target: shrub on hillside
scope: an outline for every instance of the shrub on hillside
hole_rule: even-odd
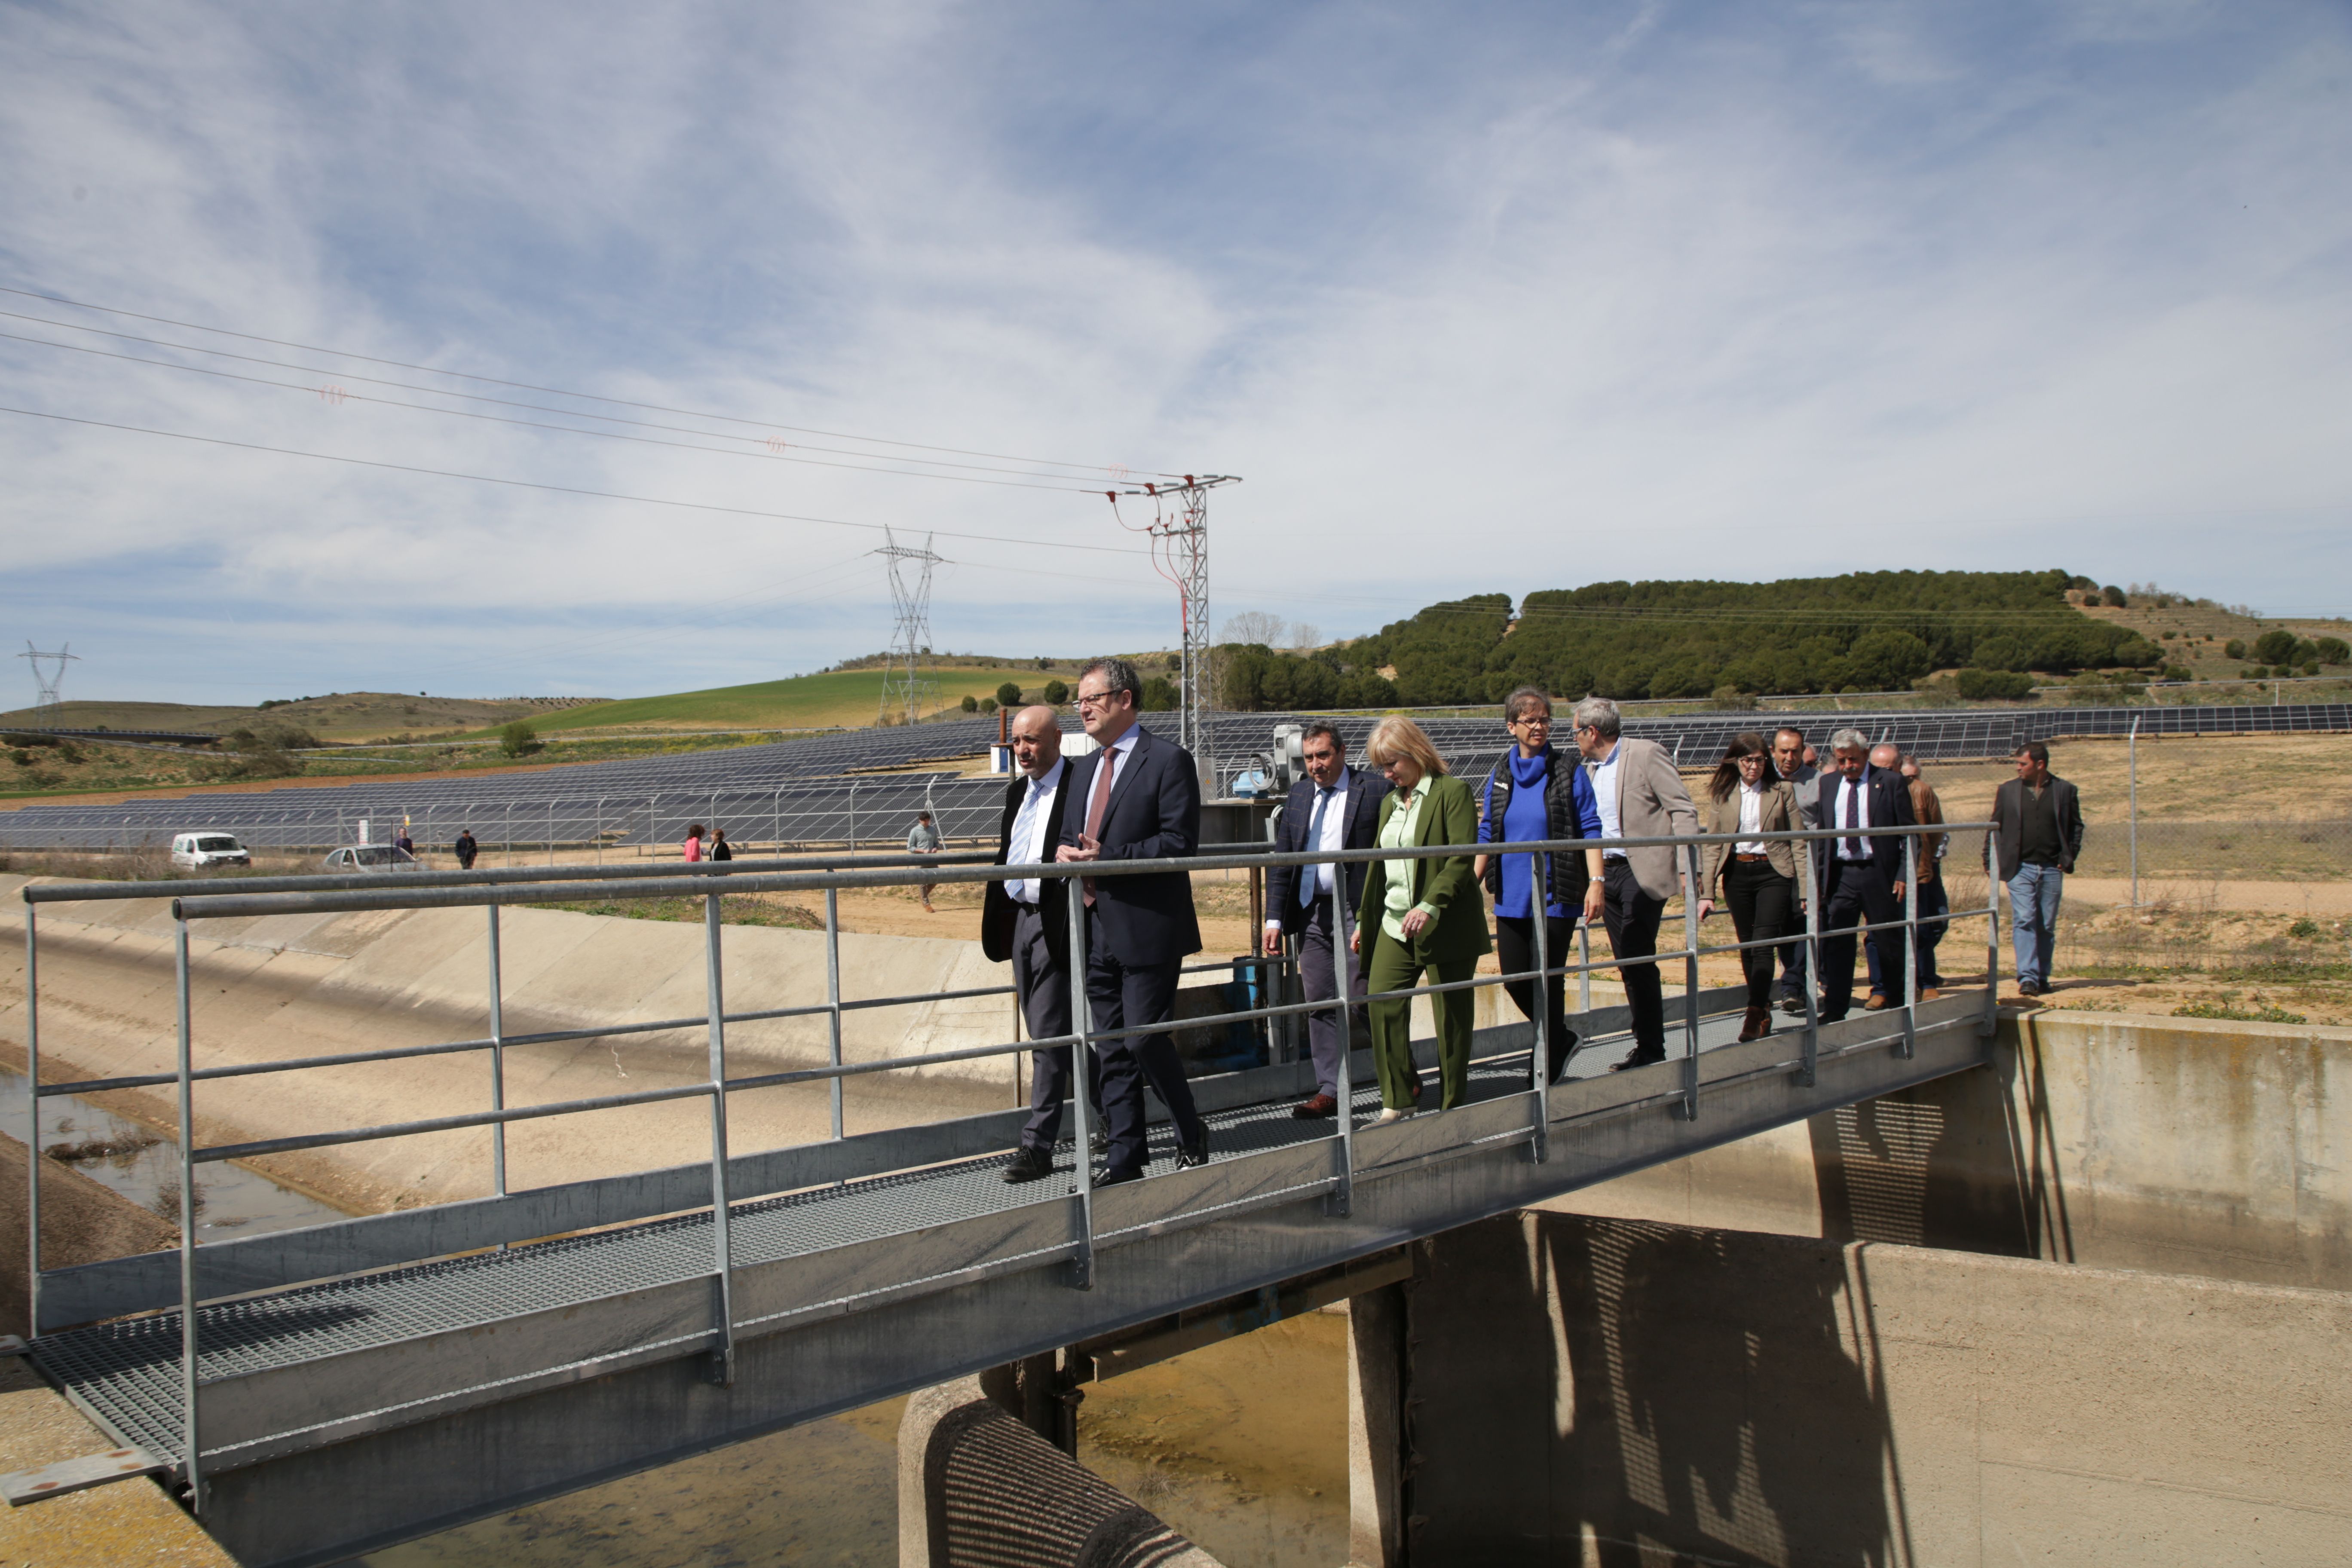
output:
[[[1042,693],[1043,700],[1047,704],[1058,707],[1069,701],[1070,689],[1066,684],[1057,678],[1045,683]]]
[[[1181,694],[1175,684],[1164,677],[1155,676],[1145,680],[1141,695],[1141,709],[1146,711],[1173,711],[1180,706]]]
[[[532,753],[541,749],[543,743],[538,739],[535,730],[529,722],[518,720],[504,726],[499,732],[499,745],[503,754],[518,757]]]
[[[984,714],[999,711],[1000,705],[993,697],[980,699],[977,705],[977,710]]]
[[[2224,656],[2232,660],[2245,659],[2248,651],[2246,643],[2242,639],[2231,638],[2227,641],[2224,647]]]
[[[2031,696],[2034,683],[2032,675],[2015,671],[1969,668],[1958,671],[1956,682],[1960,698],[1969,700],[2020,700]]]
[[[1017,683],[1008,680],[1000,684],[994,694],[998,707],[1012,708],[1020,704],[1024,689]]]
[[[2263,633],[2252,645],[2252,656],[2257,661],[2271,665],[2285,664],[2292,660],[2298,639],[2294,632],[2286,628],[2275,627]]]
[[[2333,637],[2320,637],[2314,641],[2318,662],[2329,665],[2341,665],[2352,661],[2352,646],[2343,639]]]
[[[2102,597],[2105,605],[2110,607],[2122,608],[2128,607],[2128,597],[2123,588],[2114,585],[2106,585],[2102,590]]]
[[[961,710],[966,713],[974,713],[980,710],[980,701],[974,695],[967,693],[961,700]]]

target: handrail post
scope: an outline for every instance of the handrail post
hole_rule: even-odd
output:
[[[502,974],[499,906],[494,901],[488,903],[488,951],[492,1110],[502,1110],[505,1107],[503,1082],[503,1036]],[[505,1122],[499,1121],[492,1125],[492,1148],[494,1191],[499,1197],[507,1194],[507,1156]]]
[[[1991,832],[1988,831],[1986,862],[1988,876],[1988,941],[1985,992],[1979,1035],[1990,1040],[1997,1032],[2000,942],[2000,908],[2003,887],[1999,879]]]
[[[1351,1212],[1354,1162],[1353,1151],[1352,1018],[1350,1005],[1355,955],[1352,952],[1346,863],[1336,866],[1332,900],[1333,970],[1340,1040],[1336,1069],[1336,1129],[1339,1166],[1326,1210],[1333,1217],[1345,1217]],[[1313,872],[1315,868],[1301,868],[1302,872]]]
[[[1537,973],[1534,1020],[1534,1038],[1530,1061],[1531,1123],[1530,1160],[1537,1164],[1548,1160],[1549,1097],[1550,1083],[1550,1041],[1548,1028],[1550,969],[1548,947],[1548,887],[1542,853],[1530,852],[1530,900]]]
[[[712,1215],[717,1294],[717,1343],[713,1350],[709,1381],[730,1387],[734,1380],[735,1358],[731,1298],[730,1208],[728,1187],[729,1146],[727,1119],[720,897],[715,892],[706,895],[705,917],[711,1150]]]
[[[1819,989],[1822,905],[1824,898],[1823,881],[1814,864],[1822,840],[1804,840],[1801,842],[1801,866],[1805,877],[1805,960],[1802,990],[1804,1004],[1804,1033],[1798,1082],[1801,1088],[1816,1086],[1819,1041]]]
[[[1682,1113],[1684,1120],[1695,1121],[1698,1112],[1699,1083],[1698,1063],[1700,1023],[1698,1011],[1700,922],[1697,910],[1699,848],[1689,845],[1685,869],[1685,1047],[1683,1076],[1684,1100]]]
[[[201,1517],[205,1507],[198,1413],[199,1340],[194,1249],[194,1142],[196,1134],[193,1112],[192,1047],[189,949],[186,921],[174,921],[177,1047],[177,1105],[180,1164],[179,1217],[182,1331],[182,1419],[180,1435],[189,1507]]]
[[[1904,834],[1904,932],[1906,963],[1903,1005],[1903,1038],[1896,1051],[1899,1057],[1907,1060],[1916,1055],[1916,1009],[1919,998],[1917,979],[1918,953],[1916,906],[1919,900],[1918,874],[1919,836],[1916,833]]]
[[[837,889],[828,887],[825,891],[825,925],[829,1039],[829,1063],[836,1068],[844,1065],[842,998],[841,994],[838,897]],[[845,1135],[844,1080],[837,1075],[829,1081],[831,1137],[839,1142]]]
[[[40,1325],[41,1239],[40,1186],[41,1141],[37,1004],[37,906],[26,902],[26,994],[27,1079],[26,1190],[27,1261],[26,1291],[26,1339],[38,1338]]]
[[[1072,878],[1066,882],[1069,930],[1067,945],[1072,1025],[1077,1037],[1071,1047],[1073,1069],[1071,1076],[1075,1150],[1075,1193],[1079,1232],[1070,1280],[1076,1289],[1092,1289],[1093,1249],[1092,1198],[1093,1194],[1091,1090],[1091,1011],[1087,988],[1087,956],[1083,879]]]
[[[1579,978],[1579,1009],[1580,1015],[1589,1015],[1591,1009],[1591,924],[1580,910],[1577,924],[1580,970]]]

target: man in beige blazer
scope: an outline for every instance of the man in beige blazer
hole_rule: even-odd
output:
[[[1630,1006],[1634,1049],[1612,1071],[1664,1060],[1664,1026],[1661,976],[1654,962],[1640,963],[1656,952],[1656,936],[1664,904],[1680,886],[1686,850],[1664,847],[1604,849],[1602,917]],[[1605,839],[1697,834],[1698,815],[1669,753],[1654,742],[1621,736],[1622,717],[1613,700],[1591,696],[1574,708],[1575,740],[1591,770]]]

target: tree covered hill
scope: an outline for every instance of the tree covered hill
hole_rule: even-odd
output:
[[[1704,581],[1616,582],[1528,594],[1514,616],[1508,595],[1484,595],[1433,605],[1370,637],[1298,656],[1252,646],[1220,650],[1219,685],[1225,707],[1244,710],[1490,702],[1522,683],[1563,695],[1601,694],[1623,700],[1705,697],[1721,690],[1777,694],[1902,689],[1937,668],[2064,674],[2160,663],[2160,650],[2135,631],[2084,615],[2067,596],[2092,581],[2053,570],[2010,573],[1879,572],[1753,584]]]

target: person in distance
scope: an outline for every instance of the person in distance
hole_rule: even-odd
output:
[[[1730,910],[1739,942],[1773,941],[1801,924],[1796,916],[1799,879],[1803,865],[1802,844],[1758,837],[1706,846],[1698,911],[1702,921],[1714,911],[1718,892]],[[1708,784],[1702,830],[1712,836],[1794,831],[1802,826],[1795,787],[1778,775],[1762,735],[1743,731],[1731,742]],[[1775,948],[1759,946],[1739,953],[1748,987],[1747,1008],[1739,1040],[1756,1039],[1771,1033]]]
[[[1592,790],[1576,754],[1551,745],[1552,707],[1549,695],[1528,685],[1512,691],[1504,702],[1504,720],[1514,747],[1494,768],[1485,784],[1478,832],[1480,844],[1601,837],[1601,819]],[[1503,972],[1522,974],[1536,967],[1533,892],[1539,881],[1544,890],[1544,940],[1547,968],[1558,968],[1567,962],[1578,914],[1589,921],[1601,918],[1602,854],[1596,846],[1555,866],[1555,856],[1543,855],[1540,875],[1533,856],[1479,856],[1473,869],[1494,901],[1496,943]],[[1549,1082],[1562,1077],[1580,1037],[1565,1022],[1566,974],[1561,972],[1545,980]],[[1535,982],[1507,981],[1506,989],[1525,1017],[1536,1017]]]
[[[1192,857],[1198,843],[1201,808],[1198,767],[1188,751],[1139,727],[1140,676],[1126,659],[1102,658],[1086,666],[1076,698],[1081,721],[1099,749],[1074,763],[1066,782],[1073,808],[1065,812],[1056,858],[1068,864]],[[1093,1026],[1099,1031],[1165,1024],[1171,1018],[1181,962],[1202,946],[1188,874],[1177,871],[1084,879],[1082,891],[1087,923],[1086,988]],[[1147,1163],[1144,1088],[1148,1080],[1170,1109],[1179,1144],[1179,1169],[1207,1164],[1208,1139],[1170,1034],[1163,1030],[1100,1043],[1100,1090],[1108,1138],[1106,1167],[1096,1184],[1113,1184],[1141,1178]]]
[[[1364,954],[1368,930],[1371,934],[1365,971],[1370,994],[1414,987],[1428,973],[1437,984],[1468,980],[1491,943],[1470,853],[1456,857],[1397,858],[1370,861],[1360,895],[1353,950]],[[1383,849],[1458,844],[1467,850],[1477,842],[1476,805],[1467,785],[1447,773],[1442,757],[1425,732],[1411,720],[1392,714],[1380,721],[1365,748],[1366,762],[1381,768],[1393,789],[1381,802],[1375,844]],[[1422,1091],[1410,1045],[1410,998],[1372,1002],[1369,1008],[1374,1062],[1384,1105],[1377,1121],[1388,1124],[1413,1113]],[[1442,1109],[1453,1109],[1465,1099],[1475,1013],[1475,994],[1465,988],[1432,997],[1437,1025]]]
[[[1660,918],[1680,879],[1680,851],[1671,846],[1604,849],[1602,916],[1628,1001],[1635,1048],[1611,1070],[1624,1070],[1664,1060],[1663,983],[1654,959]],[[1576,744],[1591,767],[1594,794],[1606,838],[1686,836],[1697,832],[1697,813],[1667,752],[1654,742],[1622,736],[1622,717],[1613,700],[1589,696],[1573,710]]]
[[[1391,787],[1381,776],[1347,765],[1345,742],[1328,721],[1316,721],[1306,725],[1301,742],[1307,777],[1294,784],[1282,809],[1273,847],[1277,854],[1370,848],[1377,833],[1379,807]],[[1279,955],[1286,935],[1299,941],[1299,972],[1306,1001],[1328,1001],[1339,995],[1335,960],[1341,911],[1353,909],[1361,896],[1367,863],[1269,868],[1262,944],[1267,955]],[[1340,1052],[1348,1049],[1354,1025],[1367,1016],[1358,1005],[1344,1024],[1336,1007],[1307,1015],[1317,1092],[1292,1110],[1301,1120],[1337,1115]],[[1366,989],[1360,954],[1350,954],[1348,994],[1360,998]]]
[[[1812,784],[1820,771],[1810,759],[1811,752],[1801,729],[1786,725],[1774,732],[1771,755],[1774,771],[1795,790],[1801,826],[1808,829],[1817,828],[1818,789]],[[1805,944],[1801,935],[1783,944],[1780,952],[1780,980],[1775,994],[1776,1005],[1785,1013],[1801,1018],[1806,1012]],[[1809,881],[1800,886],[1800,910],[1791,912],[1795,930],[1802,931],[1801,905]]]
[[[681,847],[683,859],[689,863],[699,863],[704,858],[704,841],[705,826],[698,823],[689,826],[687,837]]]
[[[1997,790],[1992,815],[1994,828],[1987,841],[1987,866],[2009,889],[2019,992],[2029,998],[2048,992],[2054,945],[2054,928],[2062,900],[2064,877],[2074,870],[2085,831],[2075,785],[2050,773],[2047,743],[2032,741],[2015,753],[2016,776]]]

